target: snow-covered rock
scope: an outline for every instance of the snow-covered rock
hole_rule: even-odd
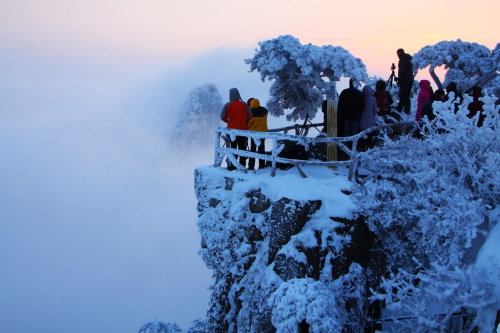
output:
[[[294,168],[271,177],[268,169],[257,170],[257,175],[206,166],[195,170],[195,186],[198,203],[199,218],[197,223],[202,237],[200,253],[206,265],[214,271],[215,283],[212,288],[207,321],[207,332],[297,332],[305,327],[311,332],[341,332],[343,328],[363,327],[369,325],[366,321],[368,311],[375,310],[367,301],[368,287],[375,287],[383,266],[384,256],[373,233],[369,231],[362,217],[356,217],[350,195],[351,184],[345,175],[340,175],[321,167],[304,167],[310,177],[304,180]],[[299,295],[302,289],[306,295]]]

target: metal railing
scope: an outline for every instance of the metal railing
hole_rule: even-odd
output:
[[[259,132],[244,130],[229,129],[221,127],[215,128],[215,143],[214,166],[219,168],[225,156],[239,170],[247,172],[245,167],[239,164],[235,155],[262,160],[270,161],[272,165],[271,172],[273,178],[276,174],[277,163],[281,163],[294,165],[302,177],[307,178],[301,167],[305,165],[334,166],[349,166],[349,172],[348,179],[351,181],[355,174],[358,162],[359,156],[368,152],[357,152],[357,143],[360,138],[367,138],[368,134],[373,132],[391,128],[399,128],[402,133],[406,133],[409,126],[416,128],[420,122],[412,121],[407,121],[373,127],[365,130],[353,136],[347,137],[311,137],[285,134],[279,132],[295,129],[297,134],[297,128],[302,126],[292,126],[271,130],[268,132]],[[319,143],[332,143],[336,145],[349,156],[349,160],[343,161],[297,160],[278,156],[286,146],[279,141],[287,141],[296,142],[304,146],[307,152],[310,146]],[[235,139],[237,135],[252,139],[257,143],[262,139],[270,139],[274,143],[270,154],[262,154],[245,150],[231,149],[228,143],[229,137]],[[352,141],[351,148],[345,144]],[[226,138],[221,140],[222,134]],[[314,124],[304,126],[312,127]]]

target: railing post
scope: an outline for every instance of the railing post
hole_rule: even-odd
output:
[[[272,158],[272,164],[271,177],[274,177],[276,173],[276,161],[278,144],[278,140],[275,138],[273,138],[273,146],[271,154]]]
[[[327,100],[327,137],[337,137],[337,100]],[[329,162],[333,161],[337,161],[337,151],[335,142],[327,142],[327,161]],[[337,166],[332,165],[327,167],[333,170],[337,170]]]
[[[220,148],[220,144],[221,132],[216,129],[215,132],[215,140],[214,145],[215,149],[214,156],[214,167],[218,167],[220,166],[222,162],[222,158],[220,158],[220,153],[218,148]]]

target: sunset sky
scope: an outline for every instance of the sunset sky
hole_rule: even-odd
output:
[[[285,34],[292,34],[305,44],[342,46],[365,62],[369,72],[386,71],[391,62],[396,61],[395,50],[401,46],[411,55],[424,46],[434,44],[440,41],[460,39],[485,45],[491,49],[499,42],[498,0],[456,1],[439,1],[423,0],[418,2],[389,0],[379,1],[309,1],[287,0],[270,1],[258,0],[250,2],[237,0],[204,1],[200,0],[173,1],[163,0],[108,0],[104,1],[26,0],[2,1],[0,15],[0,48],[65,57],[102,57],[120,60],[132,57],[157,57],[165,61],[185,61],[197,55],[220,47],[233,48],[257,47],[258,42]]]
[[[238,86],[244,100],[255,96],[265,105],[270,82],[262,83],[256,73],[249,74],[243,59],[252,57],[259,42],[290,33],[304,44],[342,46],[365,63],[369,74],[389,78],[391,64],[397,61],[396,50],[401,47],[410,54],[443,40],[457,40],[479,43],[493,49],[500,40],[500,0],[452,1],[391,1],[197,0],[0,0],[0,332],[29,333],[135,333],[143,323],[153,319],[175,322],[187,330],[192,320],[205,317],[212,278],[197,252],[200,245],[193,181],[194,167],[213,164],[213,151],[171,153],[169,137],[190,90],[209,82],[214,82],[225,102],[230,88]],[[269,128],[284,120],[269,117]],[[425,71],[417,74],[417,79],[430,77]]]

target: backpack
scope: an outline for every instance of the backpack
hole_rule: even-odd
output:
[[[378,112],[376,112],[380,115],[385,115],[389,114],[391,110],[390,107],[387,92],[385,91],[378,91],[377,93],[376,91],[376,96]]]

